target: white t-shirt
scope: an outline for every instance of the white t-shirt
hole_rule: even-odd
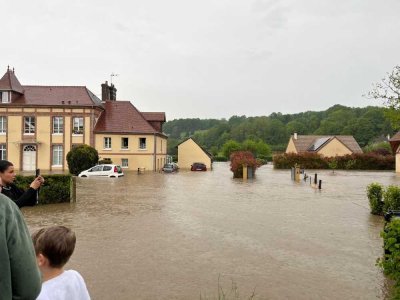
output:
[[[41,291],[37,299],[38,300],[91,300],[84,280],[80,274],[76,271],[72,270],[64,271],[64,272],[58,276],[47,281],[43,282]]]

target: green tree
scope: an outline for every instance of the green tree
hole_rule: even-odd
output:
[[[73,148],[67,155],[67,161],[69,170],[71,174],[76,175],[85,170],[90,168],[99,162],[99,158],[98,153],[96,149],[86,144],[82,144]]]
[[[222,147],[222,154],[227,158],[229,158],[231,154],[232,153],[236,151],[242,150],[241,149],[241,144],[234,140],[228,140]]]

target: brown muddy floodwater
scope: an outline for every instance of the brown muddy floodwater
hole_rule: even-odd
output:
[[[380,233],[383,225],[381,218],[370,215],[365,189],[369,183],[400,184],[400,178],[392,172],[371,172],[319,171],[319,178],[323,180],[322,191],[311,188],[309,183],[293,183],[289,171],[276,171],[269,165],[258,169],[256,179],[245,182],[233,179],[227,163],[215,163],[212,172],[181,172],[174,174],[151,173],[139,175],[131,172],[121,179],[89,178],[78,179],[77,203],[40,206],[22,209],[31,231],[46,225],[61,224],[72,227],[77,235],[77,248],[67,267],[78,270],[84,276],[93,299],[200,299],[213,299],[217,296],[218,278],[223,289],[229,292],[233,280],[236,284],[242,300],[247,299],[254,289],[258,299],[384,299],[387,283],[381,272],[375,265],[375,261],[382,253]]]

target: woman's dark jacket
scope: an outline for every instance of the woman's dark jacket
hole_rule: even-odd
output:
[[[37,190],[34,189],[30,187],[30,188],[25,191],[22,191],[24,190],[18,188],[15,184],[10,184],[8,185],[3,187],[1,191],[1,193],[13,200],[17,205],[20,208],[26,206],[34,206],[37,202]]]

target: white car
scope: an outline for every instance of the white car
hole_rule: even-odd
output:
[[[101,164],[103,165],[97,165],[87,170],[81,172],[78,176],[81,177],[87,177],[98,176],[114,178],[124,176],[122,169],[119,165],[105,164]]]

